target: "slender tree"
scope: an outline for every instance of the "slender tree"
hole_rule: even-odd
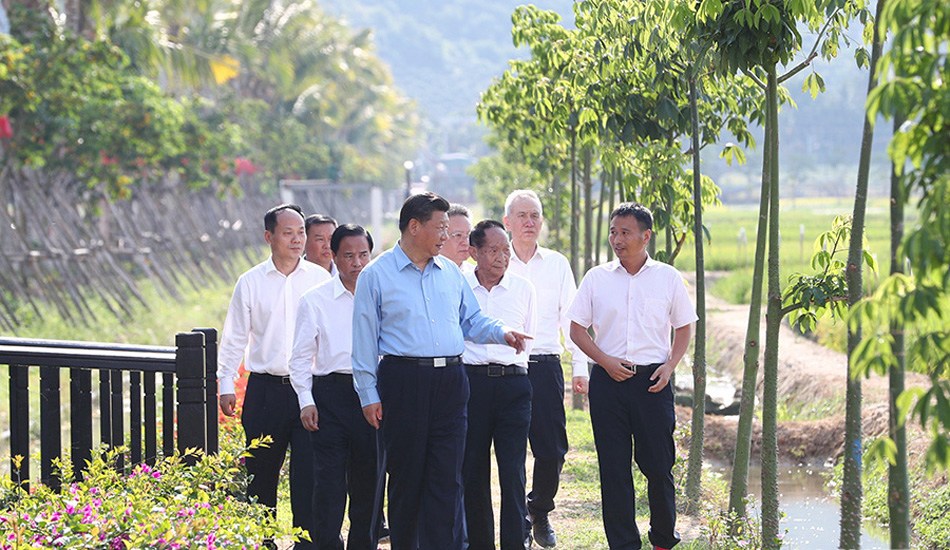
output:
[[[847,347],[849,362],[846,402],[844,470],[840,501],[841,511],[839,548],[856,548],[860,546],[863,494],[862,473],[862,385],[860,376],[854,376],[857,372],[851,365],[855,350],[861,338],[861,328],[859,323],[851,323],[848,330]],[[869,174],[874,131],[872,118],[866,116],[864,121],[857,174],[857,180],[850,238],[847,275],[849,305],[855,305],[863,296],[863,246]],[[880,26],[872,24],[871,54],[868,81],[868,95],[877,85],[877,64],[881,55],[883,41]],[[878,0],[874,17],[879,17],[883,8],[884,0]]]
[[[888,370],[889,382],[888,416],[889,436],[894,444],[894,457],[888,464],[888,495],[889,527],[891,548],[909,548],[911,544],[910,509],[910,498],[905,417],[898,403],[905,387],[905,361],[903,328],[899,323],[892,321],[889,330],[891,338],[890,350],[894,357],[894,362]],[[890,182],[890,275],[903,274],[903,258],[899,251],[904,234],[904,191],[896,167],[892,166]],[[894,117],[893,132],[898,133],[904,121],[900,115]]]

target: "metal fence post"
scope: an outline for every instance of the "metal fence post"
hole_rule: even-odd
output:
[[[205,377],[205,335],[199,331],[189,333],[177,333],[176,338],[176,367],[178,452],[183,453],[191,447],[207,451],[206,439]],[[196,462],[196,457],[188,457],[185,462],[192,464]]]
[[[217,379],[216,375],[217,365],[217,330],[213,328],[194,328],[193,332],[202,332],[205,336],[205,369],[206,423],[207,454],[218,454],[218,420]]]

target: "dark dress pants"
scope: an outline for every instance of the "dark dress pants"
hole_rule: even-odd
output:
[[[675,456],[673,433],[675,425],[672,384],[656,394],[646,391],[654,382],[649,379],[655,368],[640,368],[636,375],[622,382],[613,381],[602,367],[596,366],[591,371],[589,390],[591,420],[599,467],[603,509],[602,514],[607,539],[611,550],[632,550],[641,548],[640,534],[636,524],[635,497],[631,467],[633,458],[646,478],[650,515],[649,539],[652,544],[664,548],[671,548],[680,541],[674,530],[676,516],[674,484],[672,472]]]
[[[555,355],[532,356],[529,363],[528,376],[532,386],[532,410],[529,439],[534,461],[532,488],[528,495],[528,510],[532,516],[543,517],[555,508],[554,499],[558,491],[560,475],[568,448],[564,402],[564,378],[559,356]]]
[[[364,420],[359,398],[353,387],[352,376],[341,374],[313,378],[313,397],[318,409],[318,430],[310,433],[316,467],[313,503],[313,540],[317,550],[344,550],[341,530],[348,497],[350,526],[346,544],[346,550],[376,550],[379,531],[373,520],[377,508],[376,495],[377,462],[376,430]]]
[[[291,450],[290,465],[290,498],[294,525],[312,533],[312,502],[314,471],[310,435],[302,425],[297,397],[287,377],[279,377],[252,373],[248,381],[241,419],[248,443],[253,439],[269,434],[273,440],[268,447],[255,449],[245,462],[249,474],[253,476],[248,486],[248,495],[276,511],[279,475],[289,445]],[[309,549],[314,547],[305,540],[294,545],[298,549]]]
[[[531,415],[531,385],[526,375],[490,377],[482,372],[471,372],[484,366],[468,367],[471,393],[468,405],[468,428],[463,469],[465,489],[465,509],[469,550],[493,550],[495,546],[491,485],[491,448],[494,443],[501,493],[500,541],[502,550],[525,549],[524,542],[527,535],[525,488],[526,477],[525,468],[528,429]]]
[[[469,396],[469,383],[461,364],[438,367],[424,366],[387,357],[381,361],[377,375],[377,385],[381,400],[383,417],[381,429],[388,475],[388,516],[392,550],[462,550],[464,537],[461,470],[467,426],[466,407]]]

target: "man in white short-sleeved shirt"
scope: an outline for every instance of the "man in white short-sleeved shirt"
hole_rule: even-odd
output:
[[[589,383],[590,412],[600,472],[603,522],[610,549],[633,550],[642,547],[636,522],[634,490],[629,468],[633,458],[646,478],[650,513],[649,538],[655,549],[670,549],[680,541],[675,529],[675,507],[672,469],[675,459],[673,393],[669,379],[686,351],[697,316],[680,273],[672,266],[650,259],[646,249],[652,234],[652,213],[640,204],[624,203],[612,212],[610,218],[609,241],[618,259],[592,269],[585,275],[568,314],[571,320],[571,338],[594,362]],[[587,331],[591,326],[594,332],[593,339]]]
[[[271,209],[264,216],[264,236],[271,249],[271,257],[241,275],[235,287],[222,332],[218,358],[219,400],[222,413],[231,417],[236,411],[235,381],[242,359],[249,376],[240,419],[248,442],[267,434],[274,440],[268,446],[255,449],[245,462],[252,477],[247,492],[269,508],[276,509],[279,474],[289,445],[291,450],[290,467],[291,505],[294,525],[310,530],[313,473],[312,454],[308,434],[300,422],[295,395],[289,381],[289,363],[299,298],[310,288],[331,278],[329,273],[318,265],[302,260],[306,237],[304,219],[299,206],[284,204]],[[310,548],[304,540],[296,545],[299,549]]]
[[[463,466],[464,498],[469,550],[495,550],[491,481],[491,450],[494,445],[501,493],[500,542],[502,550],[525,550],[528,533],[526,520],[525,467],[528,432],[531,414],[531,386],[528,376],[528,360],[530,349],[519,352],[505,345],[466,342],[463,356],[470,387],[468,406],[468,426]],[[506,272],[511,254],[507,235],[502,224],[494,220],[485,220],[478,223],[471,233],[472,254],[478,263],[475,271],[464,274],[483,312],[526,334],[533,334],[536,321],[536,296],[532,284],[525,278]]]
[[[354,550],[372,550],[376,548],[378,526],[372,518],[379,505],[375,498],[378,472],[377,463],[376,431],[364,420],[358,395],[353,386],[351,351],[354,294],[359,273],[370,262],[373,245],[372,237],[361,225],[345,224],[334,229],[329,241],[338,275],[306,292],[301,299],[298,311],[293,350],[290,363],[291,382],[298,396],[301,423],[311,434],[315,467],[314,500],[311,538],[318,549],[342,547],[341,529],[348,498],[350,527],[347,538],[347,548]]]
[[[561,365],[562,340],[572,354],[573,388],[576,393],[586,393],[588,373],[586,356],[571,342],[569,335],[570,323],[566,313],[576,291],[576,283],[569,262],[561,253],[538,245],[544,219],[540,199],[533,190],[515,190],[506,198],[504,224],[511,233],[512,255],[508,272],[524,277],[534,285],[538,300],[537,310],[538,320],[533,342],[528,376],[532,386],[532,410],[529,440],[534,460],[531,489],[527,496],[529,514],[535,543],[543,548],[556,547],[556,536],[547,515],[554,510],[560,475],[568,448],[564,402],[564,377]]]

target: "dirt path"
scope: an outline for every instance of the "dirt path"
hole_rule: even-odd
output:
[[[779,340],[778,390],[781,404],[789,411],[796,411],[816,420],[782,422],[779,429],[780,453],[784,459],[797,462],[824,462],[839,455],[843,445],[844,419],[843,410],[846,392],[847,358],[845,354],[828,349],[805,337],[784,323]],[[706,295],[709,364],[741,385],[743,364],[742,360],[748,317],[748,306],[730,304],[711,295]],[[863,424],[866,438],[876,436],[887,431],[888,377],[875,374],[863,380]],[[706,416],[707,456],[728,462],[732,460],[737,417]],[[929,385],[929,380],[923,375],[909,373],[906,378],[906,387]],[[757,425],[753,437],[753,454],[758,453],[759,433]],[[764,348],[765,316],[763,311],[759,340]],[[761,397],[762,374],[760,369],[756,393]],[[692,411],[681,407],[677,412],[687,418]]]

